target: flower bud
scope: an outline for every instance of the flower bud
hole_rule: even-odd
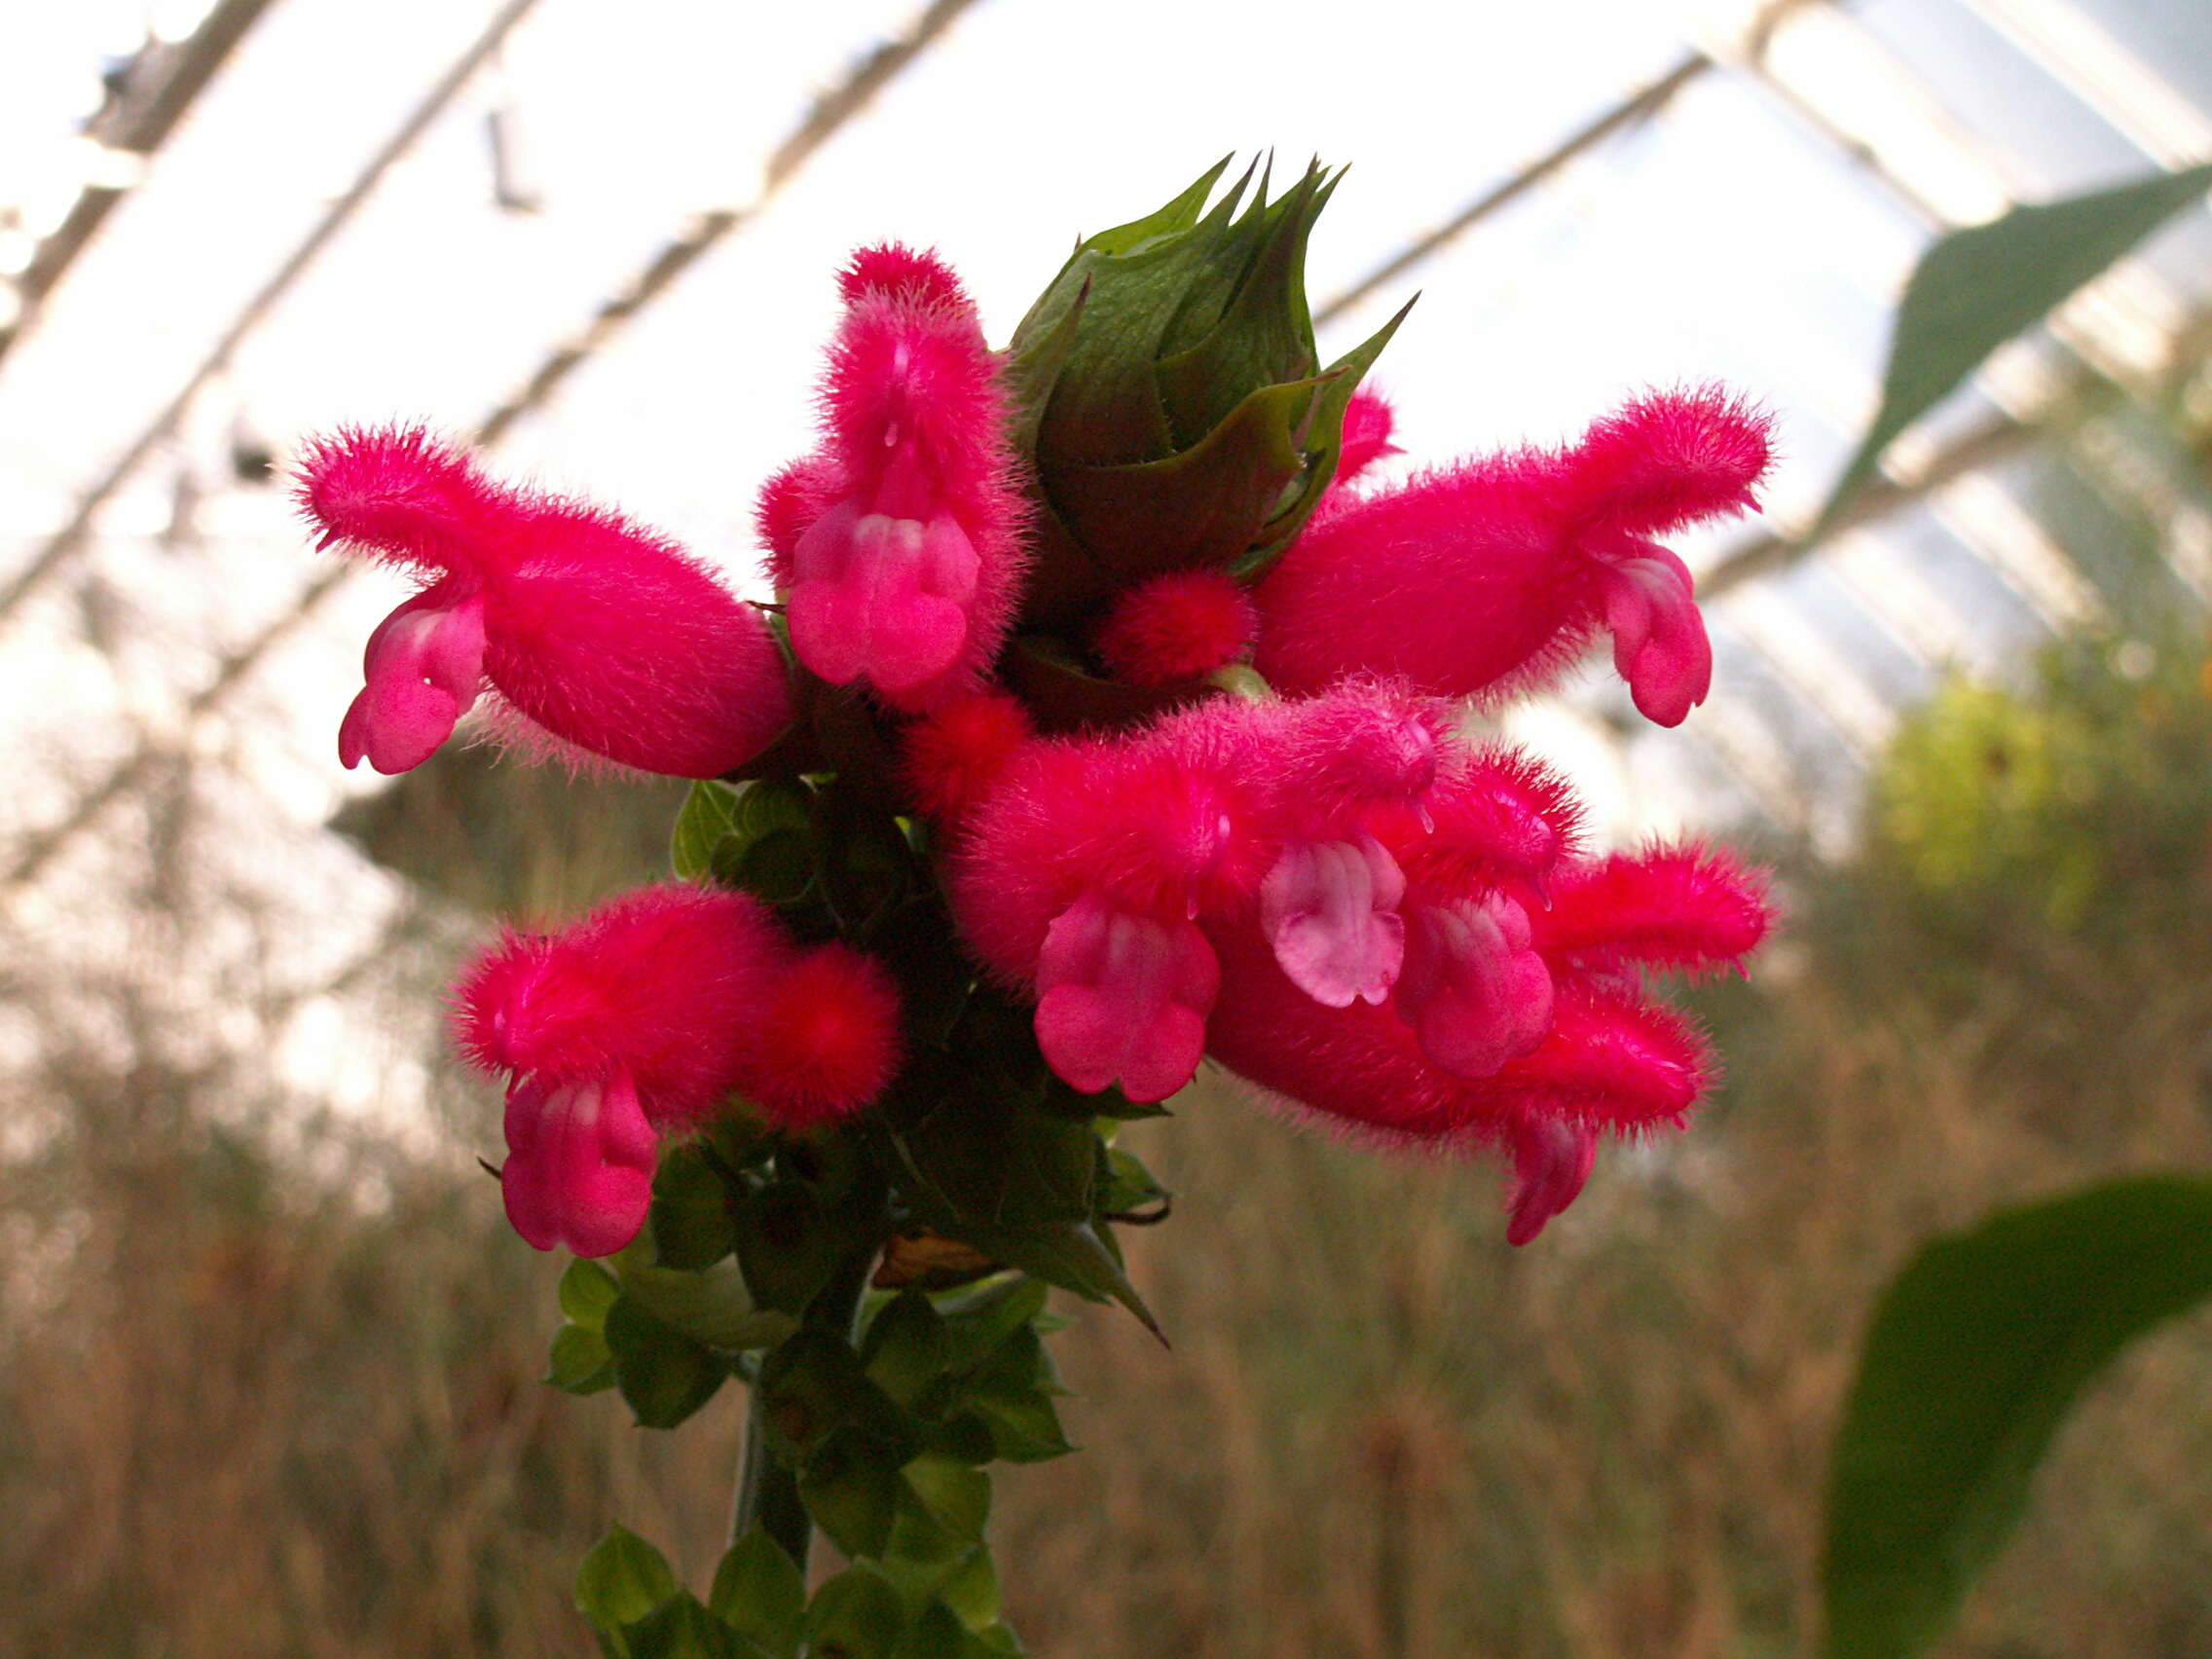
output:
[[[1170,570],[1213,569],[1250,581],[1291,541],[1336,475],[1346,410],[1360,378],[1395,329],[1396,320],[1324,371],[1317,356],[1302,277],[1307,240],[1339,177],[1314,166],[1273,203],[1247,173],[1208,211],[1205,202],[1228,165],[1226,160],[1158,212],[1086,240],[1015,331],[1008,355],[1033,443],[1041,561],[1024,612],[1031,621],[1061,625],[1119,588]]]

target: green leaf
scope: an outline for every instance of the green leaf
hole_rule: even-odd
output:
[[[699,1272],[732,1252],[736,1240],[728,1186],[698,1143],[677,1145],[664,1154],[653,1179],[649,1216],[657,1268]]]
[[[2172,214],[2201,199],[2212,186],[2212,164],[2043,205],[2018,207],[1990,223],[1948,234],[1929,248],[1909,279],[1899,310],[1879,411],[1811,533],[1816,539],[1832,526],[1845,502],[1875,475],[1882,453],[1893,439],[1960,386],[1995,349],[2022,332],[2111,265]]]
[[[926,1605],[903,1634],[894,1651],[894,1659],[965,1659],[975,1651],[972,1635],[952,1609],[941,1604]]]
[[[1373,335],[1325,369],[1301,440],[1307,461],[1296,485],[1255,539],[1255,544],[1230,566],[1230,572],[1246,585],[1258,582],[1296,539],[1334,478],[1341,454],[1343,422],[1350,399],[1366,374],[1418,300],[1417,294]]]
[[[925,1511],[956,1536],[968,1542],[980,1542],[991,1507],[991,1479],[982,1471],[947,1457],[927,1454],[910,1461],[903,1472],[906,1484]]]
[[[859,1357],[839,1339],[825,1331],[801,1330],[770,1353],[763,1362],[757,1384],[763,1415],[780,1450],[798,1456],[809,1456],[834,1433],[851,1428],[887,1442],[897,1442],[904,1432],[904,1422],[897,1406],[866,1372]],[[903,1454],[893,1458],[893,1467],[906,1459]]]
[[[877,1571],[859,1565],[831,1577],[817,1591],[806,1615],[812,1659],[890,1659],[906,1624],[903,1605],[894,1587]]]
[[[2212,1295],[2212,1180],[2157,1176],[2125,1179],[2001,1213],[1972,1230],[1930,1244],[1892,1281],[1873,1321],[1833,1456],[1825,1574],[1828,1659],[1899,1659],[1921,1652],[1942,1633],[1971,1580],[1995,1554],[2024,1510],[2035,1466],[2081,1390],[2131,1339]]]
[[[616,1523],[602,1540],[587,1553],[580,1565],[575,1589],[576,1609],[602,1631],[613,1632],[644,1619],[680,1591],[667,1561],[655,1547]]]
[[[846,1247],[813,1187],[796,1179],[779,1177],[739,1200],[734,1216],[737,1254],[745,1281],[760,1307],[795,1315],[802,1312],[835,1269]]]
[[[626,1299],[687,1337],[716,1347],[742,1349],[772,1346],[788,1336],[797,1323],[791,1312],[770,1308],[757,1301],[737,1261],[724,1257],[699,1272],[652,1266],[658,1247],[649,1219],[636,1241],[612,1258]]]
[[[790,884],[788,849],[752,859],[760,843],[796,831],[802,849],[811,801],[809,787],[796,779],[764,779],[734,786],[715,780],[696,781],[672,833],[671,861],[678,876],[687,880],[707,879],[723,885],[752,886],[756,879]],[[798,883],[800,892],[812,873],[811,850],[803,856],[807,873]],[[779,903],[782,895],[762,894]]]
[[[940,1587],[939,1594],[942,1602],[973,1631],[983,1631],[999,1618],[1002,1604],[1001,1588],[993,1558],[987,1550],[978,1550],[963,1567]]]
[[[625,1631],[632,1659],[755,1659],[760,1650],[741,1639],[689,1594],[682,1594]]]
[[[835,1431],[806,1458],[797,1481],[799,1494],[810,1518],[849,1557],[881,1557],[889,1544],[902,1492],[900,1466],[912,1449],[905,1439],[846,1426]]]
[[[729,1375],[727,1364],[711,1348],[656,1317],[627,1294],[608,1310],[605,1327],[606,1342],[612,1352],[615,1382],[641,1426],[666,1429],[680,1424],[710,1400]]]
[[[550,1345],[549,1371],[543,1382],[571,1394],[589,1395],[613,1385],[615,1379],[611,1353],[600,1330],[569,1322],[558,1329]]]
[[[969,1228],[960,1235],[965,1241],[1034,1276],[1096,1302],[1116,1301],[1138,1319],[1164,1346],[1167,1341],[1160,1324],[1131,1283],[1116,1251],[1090,1221],[1058,1222],[1024,1228]]]
[[[908,1407],[943,1371],[952,1346],[950,1332],[927,1296],[917,1291],[906,1291],[890,1302],[872,1320],[861,1350],[866,1374],[898,1406]]]
[[[605,1315],[620,1293],[620,1287],[613,1273],[596,1260],[578,1257],[572,1260],[563,1274],[558,1289],[559,1305],[564,1315],[575,1324],[596,1331],[602,1328]]]
[[[807,1596],[803,1574],[779,1543],[756,1525],[728,1549],[718,1568],[709,1598],[710,1609],[736,1632],[754,1641],[775,1659],[795,1659],[803,1634]]]
[[[1061,464],[1044,480],[1054,513],[1123,586],[1161,571],[1187,568],[1232,566],[1253,546],[1263,526],[1274,518],[1284,488],[1299,476],[1304,462],[1301,442],[1320,380],[1306,379],[1251,389],[1217,426],[1189,448],[1152,460],[1121,464]]]
[[[712,779],[694,782],[673,829],[670,854],[673,870],[682,880],[698,881],[710,873],[718,847],[735,831],[735,804],[740,792],[731,786]]]

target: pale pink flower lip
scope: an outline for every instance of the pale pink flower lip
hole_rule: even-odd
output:
[[[1189,1082],[1204,1052],[1205,1021],[1219,985],[1219,969],[1211,947],[1195,924],[1185,920],[1161,920],[1116,909],[1095,893],[1087,893],[1050,925],[1039,960],[1036,1028],[1041,1050],[1057,1074],[1078,1088],[1094,1093],[1119,1082],[1127,1098],[1141,1103],[1161,1100]]]
[[[364,653],[366,686],[350,707],[340,729],[341,762],[350,770],[365,756],[377,772],[393,775],[419,765],[450,736],[458,720],[475,704],[482,681],[485,646],[484,603],[480,594],[440,604],[442,584],[402,604],[372,633]]]
[[[1527,1118],[1517,1121],[1511,1134],[1515,1181],[1509,1203],[1508,1242],[1517,1246],[1531,1242],[1553,1217],[1567,1209],[1580,1194],[1595,1163],[1596,1133],[1589,1125],[1554,1119]]]
[[[1396,909],[1405,891],[1405,878],[1388,853],[1371,836],[1363,833],[1354,840],[1294,841],[1287,846],[1260,888],[1261,921],[1289,978],[1323,1006],[1342,1008],[1356,1000],[1381,1003],[1398,977],[1406,946],[1405,924]]]
[[[637,1235],[646,1216],[659,1145],[627,1074],[618,1069],[607,1077],[554,1085],[518,1077],[508,1091],[503,1127],[509,1153],[500,1175],[506,1212],[518,1235],[538,1250],[564,1245],[580,1257],[603,1257],[622,1248]]]
[[[1406,970],[1397,989],[1400,1012],[1414,1027],[1427,1060],[1455,1076],[1474,1080],[1492,1077],[1509,1060],[1533,1049],[1551,1027],[1554,987],[1548,968],[1532,948],[1528,915],[1511,899],[1493,894],[1480,900],[1416,905],[1409,932]]]

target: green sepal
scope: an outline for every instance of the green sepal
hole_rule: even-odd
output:
[[[737,1634],[688,1593],[682,1593],[623,1632],[630,1659],[766,1659],[764,1650]]]
[[[772,1659],[796,1659],[803,1637],[807,1598],[804,1575],[780,1544],[756,1525],[731,1546],[717,1568],[709,1599],[708,1607],[738,1635],[751,1641]]]
[[[570,1321],[597,1332],[603,1328],[606,1313],[620,1294],[620,1286],[614,1274],[597,1260],[579,1257],[571,1260],[561,1278],[557,1292],[560,1309]]]
[[[1050,734],[1085,729],[1113,729],[1139,724],[1213,694],[1203,679],[1170,687],[1141,686],[1094,676],[1049,635],[1017,635],[999,667],[1008,687],[1022,701],[1040,731]]]
[[[907,1622],[903,1603],[893,1586],[872,1567],[863,1564],[848,1568],[826,1581],[816,1593],[806,1614],[810,1654],[822,1659],[892,1659]]]
[[[1418,301],[1418,295],[1398,311],[1376,333],[1323,370],[1302,440],[1307,464],[1294,492],[1282,501],[1248,550],[1228,565],[1229,573],[1247,585],[1258,582],[1296,539],[1334,479],[1342,451],[1343,423],[1350,399],[1369,369]]]
[[[755,1295],[737,1261],[725,1255],[700,1272],[655,1266],[659,1250],[650,1215],[639,1237],[612,1258],[624,1299],[689,1339],[714,1347],[739,1350],[772,1346],[788,1336],[797,1322],[790,1312],[771,1308]]]
[[[710,1346],[666,1323],[626,1293],[608,1312],[604,1335],[612,1357],[614,1381],[640,1426],[664,1429],[676,1427],[707,1403],[730,1375],[728,1363]]]
[[[994,1560],[987,1548],[977,1551],[940,1586],[938,1593],[940,1602],[952,1610],[971,1631],[981,1633],[997,1621],[1002,1609],[1002,1593]]]
[[[1065,463],[1049,471],[1044,482],[1052,511],[1119,586],[1174,569],[1233,567],[1257,543],[1287,532],[1277,527],[1279,501],[1305,463],[1303,446],[1319,378],[1260,387],[1244,394],[1222,422],[1192,447],[1142,461],[1117,464]]]
[[[615,1375],[611,1351],[600,1330],[575,1323],[566,1323],[557,1330],[550,1344],[548,1371],[542,1382],[578,1396],[594,1394],[613,1385]]]
[[[810,1518],[848,1557],[879,1557],[888,1549],[903,1489],[899,1469],[913,1448],[904,1433],[881,1434],[854,1426],[833,1431],[806,1459],[798,1477],[798,1493]]]
[[[1343,173],[1327,174],[1316,166],[1278,201],[1262,206],[1257,201],[1223,250],[1242,267],[1225,306],[1217,289],[1195,290],[1169,335],[1170,352],[1156,363],[1159,389],[1180,443],[1189,444],[1215,428],[1232,412],[1245,387],[1302,380],[1312,375],[1318,365],[1302,276],[1309,232]]]
[[[664,1153],[653,1178],[649,1218],[656,1269],[700,1272],[734,1251],[735,1232],[726,1181],[699,1143],[678,1144]]]
[[[624,1627],[644,1619],[680,1592],[675,1575],[659,1549],[616,1523],[580,1562],[574,1593],[574,1606],[602,1635],[618,1636]]]

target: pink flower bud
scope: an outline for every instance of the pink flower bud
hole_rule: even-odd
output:
[[[1207,571],[1183,571],[1157,576],[1120,594],[1094,641],[1097,653],[1116,678],[1136,685],[1166,686],[1193,680],[1238,661],[1248,654],[1257,625],[1256,611],[1242,587],[1227,575]]]
[[[822,455],[779,475],[763,498],[761,519],[785,592],[793,649],[807,669],[835,685],[863,681],[897,709],[924,710],[977,684],[997,649],[1019,593],[1022,507],[1008,443],[1006,399],[975,312],[952,274],[934,256],[889,246],[859,253],[841,281],[848,308],[831,353],[825,393],[826,442]]]
[[[1027,710],[1016,699],[999,692],[981,692],[950,700],[904,729],[904,778],[922,811],[933,818],[955,819],[979,802],[1011,768],[1020,748],[1034,736]]]
[[[1584,1188],[1595,1161],[1596,1133],[1590,1126],[1558,1119],[1526,1116],[1515,1120],[1508,1133],[1515,1178],[1509,1204],[1508,1243],[1519,1247],[1532,1241],[1551,1219],[1568,1207]]]
[[[1693,845],[1655,848],[1635,856],[1617,855],[1572,869],[1554,891],[1552,908],[1538,919],[1539,947],[1597,971],[1613,973],[1634,965],[1700,972],[1738,966],[1765,938],[1774,920],[1763,878],[1727,854]]]
[[[785,972],[759,1013],[756,1063],[752,1070],[751,1100],[774,1125],[798,1132],[837,1122],[875,1099],[889,1084],[900,1062],[899,996],[888,975],[871,957],[831,942],[799,956]]]
[[[404,771],[428,757],[476,700],[483,678],[498,694],[492,729],[524,750],[680,776],[712,777],[750,760],[792,719],[783,659],[760,618],[675,543],[602,508],[493,483],[467,459],[416,426],[344,430],[312,446],[299,469],[298,501],[325,539],[415,570],[431,579],[373,634],[365,658],[366,687],[350,709],[341,731],[341,757],[349,767],[366,757],[379,772]]]
[[[1401,675],[1429,694],[1494,696],[1552,678],[1603,626],[1615,632],[1617,663],[1647,717],[1674,724],[1705,694],[1711,659],[1685,568],[1644,535],[1745,507],[1769,460],[1768,420],[1721,391],[1654,392],[1594,425],[1579,445],[1561,452],[1527,450],[1454,464],[1318,517],[1254,593],[1263,621],[1254,663],[1271,683],[1290,691],[1313,690],[1360,669]]]

